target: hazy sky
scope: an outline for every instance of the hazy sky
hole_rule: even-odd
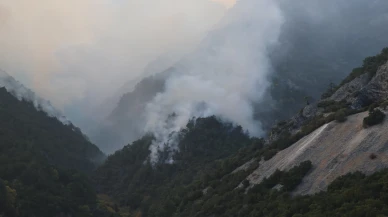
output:
[[[222,4],[229,8],[233,7],[235,4],[237,0],[214,0],[212,1],[220,3]]]
[[[0,0],[0,67],[35,91],[40,95],[52,101],[56,106],[60,108],[78,101],[86,101],[93,104],[109,96],[129,80],[144,77],[141,72],[148,63],[167,53],[172,56],[171,62],[193,49],[211,27],[218,22],[229,8],[233,6],[235,0],[93,0]]]

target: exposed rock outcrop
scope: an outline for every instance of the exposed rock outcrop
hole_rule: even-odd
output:
[[[361,89],[360,93],[357,98],[358,98],[358,103],[359,103],[366,99],[369,102],[379,102],[384,101],[388,99],[388,61],[387,63],[380,67],[376,74],[366,86],[362,89]]]
[[[349,83],[345,84],[334,93],[329,100],[340,101],[344,100],[350,103],[352,108],[357,109],[361,108],[365,106],[374,102],[379,102],[384,101],[388,99],[388,61],[385,65],[380,66],[375,76],[374,75],[372,79],[369,74],[364,74],[356,78]]]
[[[364,74],[356,78],[350,82],[345,84],[336,91],[329,99],[329,100],[340,101],[344,100],[348,100],[352,98],[355,98],[355,93],[356,93],[361,90],[367,85],[370,80],[370,76],[368,74]]]
[[[292,117],[289,121],[283,123],[272,129],[269,136],[268,135],[267,143],[271,143],[280,137],[284,132],[294,134],[300,130],[303,125],[318,115],[324,114],[324,110],[318,107],[319,103],[326,101],[334,101],[339,102],[344,101],[350,105],[349,108],[354,109],[360,109],[375,102],[382,102],[388,100],[388,62],[379,68],[376,74],[372,79],[368,73],[366,73],[361,75],[349,82],[343,85],[330,97],[306,106],[296,115]]]
[[[301,185],[295,190],[294,194],[312,194],[326,189],[329,184],[335,179],[340,176],[352,172],[359,171],[370,174],[384,168],[388,167],[388,123],[366,129],[362,128],[363,118],[367,116],[367,112],[363,112],[349,117],[347,121],[343,123],[339,123],[335,121],[324,125],[314,131],[286,149],[281,151],[271,159],[267,161],[261,161],[259,167],[247,178],[251,184],[258,184],[265,178],[273,174],[277,169],[282,170],[288,170],[304,161],[310,160],[313,164],[313,171],[305,177]],[[330,97],[305,107],[296,115],[286,122],[282,122],[272,130],[267,142],[271,143],[286,133],[294,134],[300,131],[303,125],[314,118],[320,115],[330,115],[324,109],[319,107],[319,103],[326,102],[344,102],[352,109],[361,109],[373,103],[380,103],[388,100],[388,62],[379,67],[374,77],[370,77],[369,73],[362,74],[351,81],[343,85]]]
[[[369,174],[384,168],[388,167],[388,123],[365,129],[363,129],[362,124],[363,118],[368,114],[364,112],[349,117],[345,123],[332,122],[321,127],[309,135],[305,137],[290,147],[280,152],[268,161],[259,163],[260,165],[248,178],[251,184],[257,184],[261,182],[264,177],[268,177],[277,169],[284,170],[288,170],[304,161],[310,160],[313,165],[313,170],[304,178],[302,183],[295,191],[296,194],[312,194],[326,189],[329,184],[336,178],[351,172],[360,171]],[[377,157],[372,159],[372,153]]]

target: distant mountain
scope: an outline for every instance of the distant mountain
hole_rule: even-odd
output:
[[[87,138],[78,128],[74,126],[48,103],[23,86],[8,75],[2,73],[0,80],[0,108],[0,216],[14,217],[21,216],[39,216],[43,217],[64,216],[89,216],[94,213],[98,216],[107,216],[98,214],[105,211],[97,207],[96,195],[85,174],[89,174],[105,159],[105,155],[93,144]]]
[[[116,106],[109,116],[105,118],[91,136],[92,141],[96,143],[105,153],[112,153],[121,147],[140,137],[144,134],[143,128],[145,124],[145,120],[144,113],[147,103],[152,100],[156,93],[163,92],[167,75],[174,72],[173,67],[159,74],[154,75],[142,80],[135,86],[133,91],[126,93],[121,97],[117,107]]]

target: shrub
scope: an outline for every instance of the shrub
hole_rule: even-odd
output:
[[[373,153],[371,153],[369,157],[372,161],[373,160],[377,158],[377,155]]]
[[[370,111],[370,112],[374,110],[375,108],[379,107],[379,104],[377,103],[373,103],[368,107],[368,111]]]
[[[334,112],[335,112],[341,109],[346,108],[350,105],[345,101],[344,100],[339,102],[332,100],[326,100],[326,101],[319,102],[317,106],[321,108],[323,108],[325,113]]]
[[[336,91],[344,85],[350,82],[356,78],[364,74],[368,73],[369,77],[369,79],[373,78],[377,72],[379,67],[384,64],[385,64],[388,59],[388,48],[384,48],[381,52],[381,53],[375,56],[369,57],[366,58],[363,62],[363,63],[362,67],[360,67],[353,69],[351,73],[337,86],[333,84],[331,84],[329,88],[321,97],[323,99],[328,98],[333,95]]]
[[[249,180],[245,179],[242,183],[244,187],[245,188],[249,187],[250,183]]]
[[[341,123],[346,121],[347,119],[347,113],[345,109],[342,109],[338,111],[335,114],[335,119],[336,121]]]
[[[384,109],[385,111],[387,109],[388,105],[388,101],[383,101],[385,102],[381,103],[380,108]]]
[[[376,125],[382,123],[384,120],[386,115],[381,111],[378,109],[374,109],[369,111],[369,116],[364,118],[363,123],[364,128],[368,128],[367,127]]]
[[[270,149],[272,150],[265,151],[263,155],[264,156],[264,160],[267,161],[271,159],[271,158],[277,154],[278,150],[274,149]]]

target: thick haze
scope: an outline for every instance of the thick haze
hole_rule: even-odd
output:
[[[206,0],[167,0],[161,1],[151,0],[40,0],[0,0],[0,67],[33,89],[40,95],[51,100],[54,104],[62,109],[70,105],[78,106],[79,102],[87,102],[83,105],[97,105],[112,94],[129,80],[141,78],[143,69],[149,62],[167,53],[172,56],[169,64],[173,63],[179,56],[192,50],[195,46],[212,26],[217,23],[227,10],[233,5],[233,1],[223,0],[216,1]]]
[[[151,149],[154,158],[158,149],[167,146],[174,150],[174,132],[185,126],[189,118],[213,115],[241,125],[252,135],[263,135],[260,122],[254,120],[254,104],[264,107],[269,106],[260,103],[269,86],[275,67],[271,65],[273,56],[288,64],[287,59],[302,59],[312,51],[316,54],[332,55],[338,49],[346,50],[345,44],[359,48],[350,51],[366,53],[359,56],[371,55],[385,41],[375,37],[386,38],[381,29],[388,20],[387,8],[388,4],[386,0],[330,0],[326,1],[314,0],[138,0],[0,0],[0,67],[61,109],[75,124],[88,131],[106,118],[114,107],[122,94],[132,90],[138,81],[174,66],[174,72],[168,75],[163,90],[151,87],[146,91],[148,99],[144,103],[141,99],[142,91],[136,92],[136,99],[127,103],[142,101],[143,105],[130,105],[137,111],[130,118],[119,115],[115,117],[120,123],[129,118],[136,129],[120,129],[128,123],[120,124],[110,130],[122,133],[124,140],[115,141],[104,151],[111,152],[151,130],[156,134],[156,140]],[[310,82],[299,70],[299,61],[294,74],[285,76]],[[364,47],[363,40],[376,41],[376,46],[369,50]],[[340,79],[350,71],[345,71],[340,75],[329,75]],[[314,35],[315,27],[321,35]],[[350,36],[363,37],[356,40]]]

